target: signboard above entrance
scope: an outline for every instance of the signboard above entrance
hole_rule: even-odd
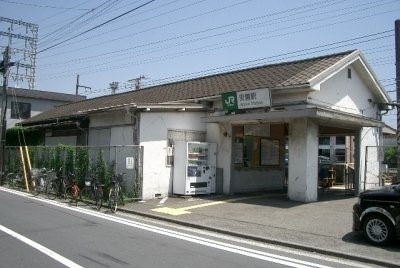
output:
[[[257,108],[270,107],[271,105],[270,91],[267,89],[258,89],[254,90],[250,90],[237,92],[231,92],[223,93],[222,95],[223,109],[227,111],[233,111],[241,109],[248,109]]]

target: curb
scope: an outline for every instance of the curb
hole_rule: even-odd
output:
[[[162,216],[155,215],[150,213],[136,211],[123,208],[118,208],[119,211],[132,214],[163,221],[185,226],[219,233],[223,234],[242,238],[250,240],[288,247],[311,252],[342,258],[350,259],[350,260],[363,262],[377,265],[391,268],[395,268],[399,267],[398,264],[389,263],[382,260],[373,259],[363,256],[353,255],[326,249],[317,248],[310,246],[284,241],[267,238],[264,238],[235,232],[227,230],[220,229],[212,227],[179,220],[167,218]]]

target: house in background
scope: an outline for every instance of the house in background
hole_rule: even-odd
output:
[[[56,106],[72,102],[80,101],[86,99],[85,96],[61,93],[45,91],[27,89],[8,87],[7,94],[7,109],[6,113],[7,127],[8,128],[14,127],[15,125],[23,120],[28,119],[43,112],[51,109]],[[2,97],[0,94],[0,104],[2,101]],[[1,112],[1,106],[0,109]]]
[[[382,145],[382,105],[392,102],[360,51],[355,50],[307,59],[261,66],[165,84],[128,92],[95,98],[60,106],[23,121],[22,125],[46,129],[46,144],[52,144],[56,141],[75,145],[84,141],[90,146],[139,145],[143,147],[143,173],[142,198],[146,199],[173,194],[174,169],[170,162],[166,161],[173,151],[169,149],[184,141],[208,142],[217,144],[216,167],[222,183],[223,194],[285,189],[286,176],[285,171],[288,167],[287,186],[288,196],[291,200],[310,202],[318,200],[318,185],[319,137],[354,136],[354,146],[355,192],[381,183],[376,177],[368,176],[366,169],[380,169],[379,163],[374,161],[372,166],[365,166],[365,147]],[[193,187],[203,187],[196,183],[197,175],[187,177]],[[343,149],[339,148],[335,157],[343,158]],[[137,161],[120,161],[124,166]],[[286,144],[288,152],[288,164],[285,160]],[[338,145],[342,146],[343,140],[338,139]],[[207,172],[206,166],[202,171]]]
[[[398,146],[397,141],[397,130],[387,125],[386,124],[382,131],[383,133],[383,145],[386,146]]]

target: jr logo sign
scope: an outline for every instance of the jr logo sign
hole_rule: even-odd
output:
[[[223,109],[227,111],[233,111],[238,109],[237,100],[237,96],[236,92],[229,92],[227,93],[223,93],[222,98],[223,105]]]
[[[256,89],[254,90],[250,90],[235,92],[222,93],[223,110],[228,111],[234,111],[240,109],[244,110],[246,109],[250,109],[266,107],[271,107],[271,100],[270,91],[267,89]]]

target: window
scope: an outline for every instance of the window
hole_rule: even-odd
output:
[[[247,125],[233,126],[233,135],[234,139],[233,150],[233,161],[236,167],[258,168],[268,166],[275,166],[280,165],[280,151],[281,151],[279,139],[270,138],[270,126],[267,124],[262,124],[258,125]]]
[[[319,149],[319,156],[327,157],[330,158],[330,149]]]
[[[330,137],[319,137],[319,145],[330,145]]]
[[[345,162],[345,149],[336,149],[335,152],[336,156],[336,160],[339,162]]]
[[[336,144],[339,145],[344,145],[345,143],[345,136],[337,136],[336,139]]]
[[[31,117],[31,105],[30,103],[16,102],[11,102],[11,118],[14,119],[26,119]]]

